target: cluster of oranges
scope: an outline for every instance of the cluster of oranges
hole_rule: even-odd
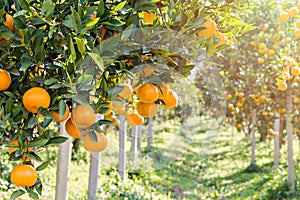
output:
[[[281,75],[282,73],[282,79],[280,83],[279,81],[278,87],[277,85],[279,91],[286,91],[288,87],[287,82],[287,81],[298,82],[300,81],[299,77],[300,75],[300,70],[299,63],[295,61],[296,60],[290,57],[285,57],[285,62],[283,67],[282,70]]]
[[[198,38],[203,37],[205,37],[205,39],[209,39],[210,38],[214,35],[214,36],[217,40],[214,46],[214,48],[218,48],[220,46],[225,45],[228,43],[228,39],[227,39],[226,35],[218,31],[217,30],[217,26],[214,20],[210,18],[208,18],[204,23],[200,25],[201,30],[196,34]]]
[[[178,98],[176,92],[168,88],[167,84],[164,83],[160,86],[156,85],[152,83],[145,83],[143,84],[133,83],[133,85],[124,83],[122,85],[123,89],[121,91],[112,101],[109,106],[109,110],[104,114],[106,119],[112,121],[116,124],[119,123],[115,121],[114,113],[126,116],[127,124],[131,126],[138,126],[142,124],[145,118],[149,118],[155,116],[158,110],[158,105],[163,108],[166,109],[174,108],[178,102]],[[147,70],[143,72],[147,72]]]

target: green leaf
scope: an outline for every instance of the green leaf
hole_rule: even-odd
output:
[[[7,91],[3,91],[4,94],[11,98],[15,99],[17,97],[11,92]]]
[[[81,105],[86,106],[90,106],[90,105],[86,99],[82,96],[80,95],[75,95],[77,96],[73,96],[72,99],[73,100]]]
[[[17,198],[21,196],[26,192],[22,190],[18,190],[16,191],[15,191],[11,194],[10,199],[12,200]]]
[[[118,95],[123,89],[125,87],[121,86],[116,86],[112,88],[110,88],[107,90],[108,96],[109,96],[113,97]]]
[[[27,10],[21,10],[17,12],[12,16],[15,18],[23,15],[29,11]]]
[[[68,140],[68,138],[60,136],[58,136],[50,138],[46,145],[55,144],[61,144]]]
[[[55,7],[55,4],[53,4],[52,0],[46,0],[43,5],[42,8],[41,12],[44,13],[46,18],[51,15],[54,11]]]
[[[42,107],[41,106],[38,110],[38,113],[43,115],[44,116],[43,127],[45,128],[52,122],[53,118],[51,113],[46,109]]]
[[[48,88],[53,89],[57,89],[61,88],[61,84],[57,83],[52,85]]]
[[[104,71],[104,64],[102,59],[99,54],[93,53],[88,53],[88,54],[93,60],[96,64],[98,66],[99,70]]]
[[[84,43],[83,39],[76,37],[75,38],[75,39],[78,49],[82,56],[84,56],[86,51],[85,42]]]
[[[97,16],[98,17],[102,17],[103,13],[104,15],[105,9],[105,5],[103,0],[100,0],[98,7]]]
[[[69,34],[68,41],[69,41],[70,55],[71,53],[70,58],[70,62],[73,63],[75,62],[76,58],[76,53],[72,37],[71,38],[71,34]]]
[[[37,171],[42,171],[43,170],[49,165],[50,161],[45,161],[45,162],[41,164],[41,165],[36,168]]]
[[[28,145],[27,144],[27,148],[34,147],[40,147],[45,145],[48,141],[48,139],[37,139],[30,141]]]
[[[81,20],[79,14],[75,11],[73,7],[71,7],[71,10],[72,14],[67,16],[65,20],[63,21],[63,25],[64,25],[70,28],[70,29],[74,29],[76,32],[77,33],[78,33],[80,28],[81,22]]]
[[[54,83],[57,83],[58,81],[58,79],[54,78],[49,78],[51,79],[47,79],[44,83],[46,85],[50,85]]]
[[[66,104],[64,100],[62,98],[59,102],[58,107],[58,112],[61,120],[64,115],[65,114],[67,105]]]
[[[34,199],[37,200],[39,199],[39,195],[35,192],[31,191],[30,193],[29,191],[29,196]]]
[[[99,126],[104,125],[111,125],[114,123],[112,121],[106,120],[98,120],[97,122]]]
[[[92,139],[90,140],[96,143],[98,142],[98,140],[97,136],[95,132],[90,131],[88,134],[90,139]]]
[[[125,6],[127,2],[125,1],[124,1],[120,3],[112,10],[116,11],[119,11]]]
[[[28,152],[30,153],[26,153],[26,156],[30,158],[39,162],[42,162],[42,160],[37,154],[33,152]]]
[[[20,69],[20,71],[26,71],[28,68],[32,63],[32,61],[27,61],[23,63],[22,64],[22,65]]]
[[[31,10],[28,2],[26,1],[28,0],[18,0],[20,5],[22,9],[30,11]]]

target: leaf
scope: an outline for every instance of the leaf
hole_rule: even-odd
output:
[[[105,7],[104,2],[105,1],[101,0],[100,1],[98,6],[97,17],[102,17],[102,15],[103,15],[105,11]]]
[[[42,160],[37,154],[33,152],[28,152],[30,153],[26,153],[26,156],[30,158],[39,162],[42,162]]]
[[[43,115],[44,116],[43,127],[44,128],[45,128],[52,122],[53,118],[51,113],[46,109],[42,107],[41,106],[38,110],[38,113]]]
[[[57,89],[61,88],[61,84],[57,83],[52,85],[48,88],[51,89]]]
[[[28,0],[18,0],[20,5],[22,8],[22,9],[30,11],[31,10],[28,2],[26,1]]]
[[[76,37],[75,38],[75,39],[78,49],[82,56],[84,56],[84,55],[86,51],[85,43],[84,43],[83,39]]]
[[[100,125],[98,126],[105,125],[109,125],[113,124],[113,122],[108,120],[99,120],[96,122]]]
[[[44,83],[46,85],[50,85],[54,83],[57,83],[58,81],[58,79],[54,78],[49,78],[51,79],[47,79]]]
[[[81,22],[81,20],[79,14],[75,11],[73,7],[71,7],[71,10],[72,14],[67,16],[65,20],[63,21],[63,25],[64,25],[74,30],[78,33],[80,28]]]
[[[112,10],[116,11],[119,11],[125,6],[127,2],[125,1],[124,1],[120,3]]]
[[[66,111],[66,107],[67,107],[65,102],[62,98],[59,102],[58,107],[58,112],[61,120],[64,115]]]
[[[104,64],[102,59],[99,54],[93,53],[88,53],[88,54],[93,60],[101,71],[104,71]]]
[[[46,143],[47,145],[48,139],[37,139],[35,140],[30,141],[28,145],[27,144],[27,148],[34,147],[40,147],[45,145]]]
[[[29,11],[27,10],[21,10],[17,12],[12,16],[15,18],[23,15]]]
[[[46,145],[55,144],[61,144],[68,140],[68,138],[60,136],[58,136],[50,138]]]
[[[124,87],[122,86],[116,86],[112,88],[110,88],[107,90],[108,96],[109,96],[113,97],[117,95],[122,91]]]
[[[20,71],[26,71],[28,68],[32,63],[32,61],[27,61],[23,63],[22,64],[22,65],[20,69]]]
[[[22,190],[16,190],[18,191],[14,191],[10,197],[11,200],[14,199],[15,199],[21,196],[26,192]]]
[[[37,200],[39,199],[39,195],[35,192],[31,191],[30,193],[29,191],[29,196],[34,199]]]
[[[86,99],[82,96],[80,95],[75,95],[77,96],[73,96],[72,99],[74,101],[80,104],[81,105],[86,106],[90,106],[90,105]]]
[[[50,161],[45,161],[45,162],[41,164],[41,165],[36,168],[37,171],[42,171],[43,170],[49,165]]]
[[[72,37],[71,38],[71,34],[69,34],[68,41],[69,41],[70,55],[70,62],[73,63],[75,62],[76,58],[76,53]]]
[[[51,15],[54,11],[55,7],[55,4],[53,4],[52,0],[46,0],[43,5],[42,8],[41,12],[44,13],[46,18]]]
[[[88,134],[90,139],[92,139],[90,140],[96,143],[98,142],[98,139],[96,134],[94,133],[96,132],[89,132]]]

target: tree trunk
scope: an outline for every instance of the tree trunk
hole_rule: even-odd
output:
[[[286,109],[287,113],[286,122],[287,142],[288,148],[288,178],[290,186],[290,189],[293,190],[295,189],[294,176],[294,169],[293,150],[293,126],[291,122],[292,118],[291,120],[290,114],[291,114],[293,110],[292,93],[291,89],[289,88],[286,93]]]
[[[123,180],[126,178],[126,142],[126,137],[127,127],[126,118],[122,115],[120,115],[120,119],[119,134],[119,162],[118,171],[120,175]]]
[[[280,149],[279,142],[279,138],[280,136],[278,135],[274,137],[274,170],[277,171],[279,164]],[[275,114],[274,129],[274,131],[278,133],[279,135],[280,133],[280,122],[279,115],[277,114]]]
[[[153,119],[152,118],[148,118],[148,131],[147,146],[147,150],[149,153],[151,149],[152,135],[152,121]]]
[[[70,172],[71,155],[72,139],[66,132],[65,129],[65,122],[61,122],[63,123],[60,123],[60,136],[63,136],[69,138],[67,141],[62,144],[59,145],[58,159],[56,177],[55,199],[58,200],[67,200],[68,198],[68,188],[69,184],[68,184]]]
[[[91,152],[90,155],[90,161],[89,176],[88,193],[88,200],[95,200],[97,199],[98,187],[99,168],[100,154],[100,152]]]
[[[255,147],[256,143],[255,138],[255,134],[256,118],[256,111],[254,108],[251,115],[251,122],[252,126],[251,131],[251,137],[252,135],[251,140],[251,164],[255,164]]]
[[[131,137],[132,135],[131,142],[131,147],[130,160],[133,161],[135,160],[136,150],[137,150],[136,146],[137,142],[137,126],[133,126],[131,130]]]
[[[137,151],[140,152],[141,152],[141,148],[142,136],[142,125],[141,125],[137,127]]]

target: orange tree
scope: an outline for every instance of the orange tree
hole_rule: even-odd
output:
[[[102,46],[109,48],[109,43],[105,43],[112,35],[116,37],[126,29],[145,28],[152,26],[163,27],[180,35],[188,35],[189,39],[189,60],[207,52],[210,55],[221,49],[223,44],[227,43],[226,39],[220,31],[226,27],[228,37],[233,39],[234,33],[228,31],[240,26],[239,19],[227,23],[233,14],[234,4],[230,1],[209,2],[201,3],[197,1],[150,1],[146,0],[136,1],[94,1],[90,0],[74,1],[24,1],[0,1],[0,22],[0,68],[0,108],[1,121],[0,126],[0,145],[7,144],[11,149],[9,158],[16,165],[11,176],[12,182],[16,185],[24,187],[12,192],[12,198],[16,198],[27,191],[31,197],[37,199],[42,190],[42,184],[36,172],[45,169],[50,162],[40,157],[40,152],[50,145],[63,143],[67,139],[56,134],[57,130],[52,122],[60,122],[66,120],[71,112],[71,117],[69,122],[73,136],[78,137],[85,135],[85,147],[91,151],[102,151],[106,145],[106,138],[99,149],[90,148],[88,144],[97,142],[99,138],[105,138],[105,135],[98,133],[103,131],[102,125],[112,123],[108,120],[100,120],[95,123],[96,113],[107,114],[111,110],[112,100],[117,97],[117,102],[124,101],[116,96],[126,88],[122,86],[117,86],[123,76],[133,79],[130,71],[135,66],[147,63],[155,67],[157,63],[162,63],[186,76],[194,66],[188,62],[184,55],[180,56],[181,49],[139,48],[127,52],[110,59],[100,56],[103,51]],[[162,88],[163,82],[157,78],[167,75],[157,70],[148,76],[144,70],[138,84],[151,83]],[[217,22],[216,27],[217,32],[212,31],[212,35],[203,37],[201,32],[212,30],[204,25],[208,18],[212,18]],[[163,107],[173,107],[175,96],[169,104],[162,93],[161,100],[153,104],[159,104]],[[40,163],[36,168],[32,168],[33,161]],[[23,182],[19,177],[29,178],[29,182]],[[26,171],[30,171],[30,177],[25,177]],[[138,31],[132,31],[137,37]],[[10,181],[8,175],[4,175],[6,179]],[[204,49],[199,54],[198,49]],[[25,165],[18,165],[21,161]]]

